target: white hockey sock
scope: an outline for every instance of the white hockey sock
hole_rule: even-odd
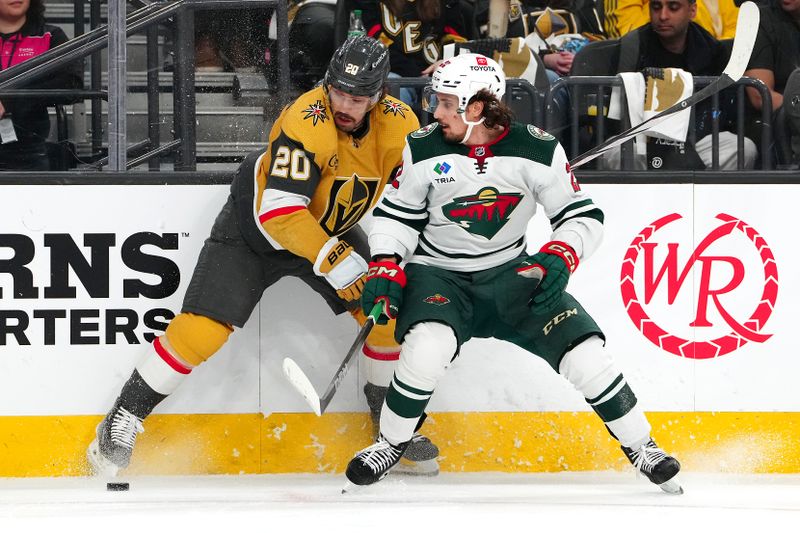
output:
[[[565,377],[583,394],[587,401],[604,422],[616,421],[624,418],[633,411],[637,410],[637,399],[622,373],[617,368],[611,356],[605,348],[603,340],[596,336],[585,340],[566,353],[559,366],[559,373]],[[622,424],[617,424],[621,427],[628,427]]]
[[[642,410],[636,405],[629,412],[620,418],[605,423],[609,429],[622,445],[629,448],[636,448],[645,443],[650,439],[650,435],[651,427]]]
[[[420,417],[412,418],[405,418],[400,416],[384,406],[381,412],[380,423],[380,431],[384,438],[393,445],[396,445],[411,440]]]
[[[192,370],[193,367],[176,356],[164,346],[164,336],[156,338],[144,358],[137,364],[136,369],[142,378],[152,389],[161,394],[168,395],[175,391]]]
[[[368,382],[381,387],[388,387],[396,367],[399,357],[399,347],[387,348],[378,347],[365,344],[362,350],[364,357],[365,376]]]
[[[449,326],[436,322],[422,322],[413,326],[406,335],[394,376],[391,381],[381,413],[380,433],[392,444],[398,444],[410,440],[438,381],[447,369],[458,348],[455,334]]]

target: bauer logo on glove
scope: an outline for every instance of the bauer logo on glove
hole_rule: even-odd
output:
[[[328,283],[336,290],[338,296],[346,301],[355,301],[360,298],[367,269],[367,263],[354,250],[347,242],[334,237],[327,241],[320,251],[314,264],[313,269],[316,274],[325,278]]]

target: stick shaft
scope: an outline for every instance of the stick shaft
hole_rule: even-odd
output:
[[[625,131],[611,137],[599,145],[589,150],[570,161],[570,168],[577,168],[614,148],[623,144],[639,134],[657,125],[667,119],[673,114],[684,110],[735,83],[728,75],[724,74],[707,86],[656,115]]]
[[[320,407],[321,413],[324,413],[337,391],[340,385],[347,373],[351,362],[356,354],[360,351],[363,345],[375,324],[382,308],[382,304],[376,304],[371,311],[353,343],[336,372],[325,392],[320,399]]]

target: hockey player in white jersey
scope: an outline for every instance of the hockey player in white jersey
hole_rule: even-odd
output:
[[[402,168],[377,207],[369,241],[372,258],[361,302],[367,312],[378,302],[383,303],[383,320],[396,319],[396,338],[401,344],[401,355],[381,412],[380,434],[375,444],[359,452],[350,462],[345,475],[353,485],[369,485],[382,479],[402,456],[415,431],[437,383],[457,355],[461,345],[472,337],[491,337],[511,342],[542,358],[581,392],[637,469],[666,492],[682,493],[676,478],[680,463],[658,447],[650,436],[650,426],[634,394],[605,347],[603,332],[575,298],[565,291],[571,273],[597,249],[603,234],[603,213],[582,190],[571,171],[563,148],[552,136],[534,126],[515,123],[501,99],[505,91],[505,78],[497,62],[478,54],[463,54],[441,63],[432,76],[423,104],[437,121],[407,136]],[[539,252],[527,256],[525,235],[529,220],[540,211],[551,220],[552,235]]]

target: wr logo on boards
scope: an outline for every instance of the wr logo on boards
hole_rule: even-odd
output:
[[[685,223],[681,225],[682,216],[674,212],[655,221],[643,229],[631,242],[622,264],[620,286],[623,303],[631,320],[648,340],[663,350],[675,355],[695,359],[707,359],[731,353],[749,342],[763,343],[772,335],[763,331],[775,307],[779,288],[777,267],[771,250],[766,241],[754,228],[738,218],[722,213],[715,216],[713,229],[694,237],[694,247],[685,243],[693,238],[675,239],[675,231],[691,232],[691,228]]]

